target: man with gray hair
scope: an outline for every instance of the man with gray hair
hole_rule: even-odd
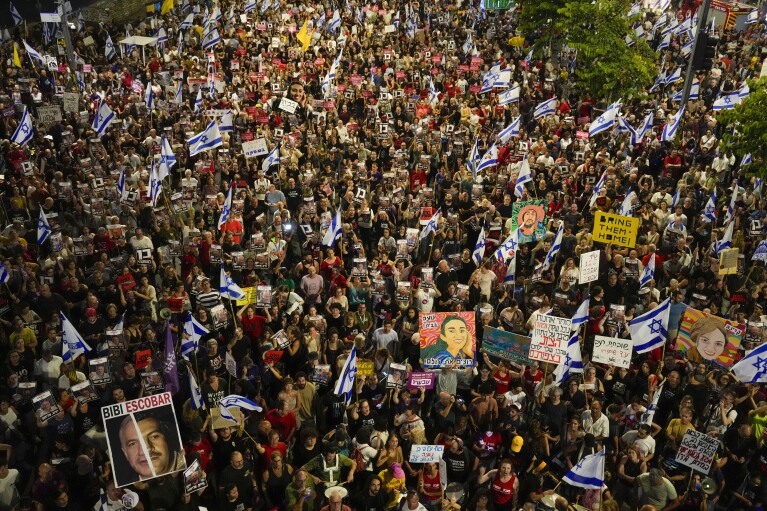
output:
[[[635,485],[639,490],[639,506],[651,505],[658,509],[662,509],[678,500],[678,495],[673,485],[670,480],[663,476],[661,470],[654,468],[645,473],[640,475],[635,478]]]

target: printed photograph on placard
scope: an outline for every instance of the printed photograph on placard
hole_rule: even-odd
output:
[[[685,353],[686,358],[693,363],[715,363],[720,366],[728,368],[733,365],[746,329],[744,324],[739,323],[713,316],[692,308],[687,308],[682,318],[676,343],[676,350]]]
[[[389,372],[387,376],[387,388],[401,389],[405,387],[407,383],[407,367],[402,364],[391,363],[389,368]]]
[[[353,258],[352,276],[362,278],[367,276],[367,259],[363,258]]]
[[[545,236],[547,231],[547,218],[548,202],[544,200],[537,200],[533,201],[518,201],[513,204],[512,211],[512,215],[511,232],[519,228],[518,238],[519,243],[524,243],[537,242]]]
[[[277,347],[282,350],[287,349],[290,345],[290,341],[285,330],[281,329],[272,336],[272,340]]]
[[[141,378],[145,393],[149,395],[155,394],[162,391],[164,387],[162,376],[158,371],[151,371],[147,372],[141,373]]]
[[[185,494],[190,494],[197,491],[205,489],[208,485],[206,475],[197,459],[195,459],[184,471],[184,490]]]
[[[229,319],[228,312],[226,308],[222,303],[211,308],[210,312],[215,328],[225,328],[229,323]]]
[[[107,344],[110,354],[121,351],[126,349],[124,334],[123,330],[106,330],[105,333]]]
[[[419,327],[421,354],[424,367],[460,367],[475,366],[476,337],[475,312],[457,312],[449,313],[441,312],[439,313],[421,313]]]
[[[89,380],[96,385],[100,385],[112,382],[112,377],[110,372],[109,361],[108,357],[101,357],[89,360]]]
[[[421,269],[421,287],[425,289],[430,289],[434,287],[434,268],[430,267],[426,267]]]
[[[59,413],[61,410],[56,400],[49,389],[36,395],[32,399],[32,405],[41,422],[44,422]]]
[[[272,286],[258,285],[256,293],[256,307],[270,307],[272,303]]]
[[[94,401],[99,399],[99,397],[90,381],[87,380],[72,386],[70,390],[71,390],[72,394],[76,397],[78,401],[84,403]]]
[[[314,367],[312,373],[310,377],[312,382],[320,384],[327,385],[329,382],[332,375],[331,370],[331,366],[328,364],[319,364]]]

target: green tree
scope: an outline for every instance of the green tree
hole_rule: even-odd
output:
[[[578,84],[595,96],[615,100],[640,95],[646,87],[652,84],[656,74],[655,62],[657,57],[644,39],[636,37],[633,28],[633,21],[627,15],[631,5],[630,0],[597,0],[593,3],[589,0],[574,0],[566,3],[558,12],[555,23],[557,31],[561,33],[564,41],[569,47],[577,50],[576,80]],[[635,43],[629,47],[626,41],[628,35]]]
[[[544,0],[540,1],[526,1],[522,2],[519,16],[519,28],[524,36],[530,36],[537,32],[546,33],[551,37],[554,35],[548,32],[555,28],[553,23],[558,17],[558,10],[565,6],[565,0]]]
[[[723,134],[722,139],[725,146],[731,149],[738,158],[750,153],[752,157],[752,163],[744,168],[749,174],[763,178],[767,177],[767,114],[767,76],[755,81],[748,80],[751,94],[733,109],[718,112],[716,116],[718,123],[725,128]]]

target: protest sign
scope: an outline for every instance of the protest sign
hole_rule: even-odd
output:
[[[486,327],[483,336],[482,351],[488,355],[497,357],[505,360],[527,365],[530,362],[528,357],[530,342],[530,337],[516,334],[495,328]]]
[[[79,110],[79,94],[77,93],[65,92],[63,96],[63,106],[64,112],[70,112],[77,113]]]
[[[374,364],[372,360],[364,359],[357,359],[357,376],[366,376],[374,374]]]
[[[236,300],[236,305],[241,306],[247,304],[255,304],[257,296],[257,290],[255,286],[253,287],[245,287],[241,289],[245,294],[245,298]]]
[[[737,274],[738,270],[738,260],[739,250],[736,246],[735,248],[724,249],[720,254],[718,271],[719,275],[728,275]]]
[[[291,344],[290,340],[287,336],[287,334],[283,328],[276,333],[272,336],[273,344],[277,346],[278,349],[283,350],[287,349]]]
[[[59,413],[61,410],[56,400],[49,389],[36,395],[32,398],[32,402],[35,412],[39,417],[41,422],[44,422]]]
[[[186,464],[176,417],[170,392],[159,394],[104,406],[101,410],[115,485],[121,487],[139,481],[144,481],[186,469]]]
[[[759,261],[767,263],[767,240],[762,240],[758,245],[752,257],[752,261]]]
[[[310,377],[311,381],[318,384],[325,385],[329,383],[332,376],[330,364],[319,364],[313,367],[313,371]]]
[[[272,286],[263,285],[259,285],[256,289],[256,307],[271,307],[272,299]]]
[[[93,384],[98,385],[109,383],[113,380],[112,379],[109,367],[109,361],[108,357],[93,358],[89,362],[90,371],[89,378]]]
[[[151,356],[152,354],[151,349],[147,349],[136,352],[135,359],[135,367],[137,370],[146,367],[151,361]]]
[[[435,377],[434,373],[430,372],[411,372],[408,377],[407,386],[409,390],[420,388],[429,389],[433,389],[435,384]]]
[[[703,432],[698,431],[694,429],[688,429],[685,434],[682,440],[675,459],[676,462],[707,475],[709,472],[720,443],[717,438],[709,436]]]
[[[580,258],[579,269],[580,273],[579,278],[579,284],[586,284],[598,279],[599,275],[600,254],[600,250],[593,251],[581,254]]]
[[[623,247],[634,248],[640,223],[640,218],[629,217],[597,211],[594,220],[594,227],[592,235],[592,240],[596,242],[605,243]]]
[[[738,353],[746,328],[744,324],[710,315],[688,306],[680,323],[676,346],[676,351],[685,353],[685,357],[693,364],[715,362],[720,366],[728,368],[732,366]],[[697,300],[695,292],[691,296],[692,300]]]
[[[612,364],[617,367],[629,368],[632,354],[633,346],[632,340],[597,335],[594,340],[593,361],[599,363]]]
[[[534,325],[532,338],[530,344],[529,355],[529,359],[558,364],[562,363],[566,352],[566,348],[571,332],[571,320],[567,318],[563,318],[538,314]]]
[[[90,381],[86,380],[86,381],[79,383],[75,385],[71,386],[71,390],[72,394],[76,397],[79,402],[84,403],[94,401],[99,399],[99,396],[94,389],[93,385]]]
[[[61,109],[57,106],[41,106],[37,108],[37,122],[48,124],[49,123],[58,122],[62,120],[62,116]]]
[[[196,458],[184,471],[184,488],[185,494],[190,494],[196,491],[204,489],[208,486],[207,480],[200,464]]]
[[[409,461],[411,463],[437,463],[442,457],[444,450],[444,445],[413,445],[410,450]]]
[[[263,360],[265,364],[275,364],[279,362],[282,357],[284,352],[281,350],[269,350],[264,353]]]
[[[423,361],[423,366],[428,368],[445,367],[473,367],[476,342],[475,314],[471,312],[455,312],[451,313],[421,313],[419,326],[421,357]]]
[[[406,386],[407,378],[407,369],[405,365],[401,364],[392,363],[390,364],[389,373],[387,377],[387,388],[391,388],[400,389]]]
[[[534,201],[518,201],[514,203],[512,208],[511,227],[512,232],[518,228],[518,240],[519,244],[539,241],[546,235],[547,229],[547,218],[546,213],[548,209],[548,202],[544,200],[538,200]]]
[[[142,383],[144,387],[144,391],[146,395],[156,394],[164,389],[164,386],[162,378],[159,372],[155,371],[150,371],[141,374]]]
[[[266,141],[264,138],[259,138],[251,141],[243,142],[242,147],[242,151],[246,159],[249,158],[255,158],[255,157],[267,154],[269,152],[267,148]]]

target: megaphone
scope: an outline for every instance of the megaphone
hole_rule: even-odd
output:
[[[171,317],[172,313],[170,309],[166,307],[167,308],[162,308],[159,313],[159,315],[162,319],[167,320]]]
[[[130,490],[126,490],[121,499],[124,506],[128,509],[133,509],[139,502],[139,498],[138,494]]]
[[[714,493],[716,489],[716,485],[715,481],[711,478],[705,478],[701,484],[701,489],[705,494],[710,495]]]

